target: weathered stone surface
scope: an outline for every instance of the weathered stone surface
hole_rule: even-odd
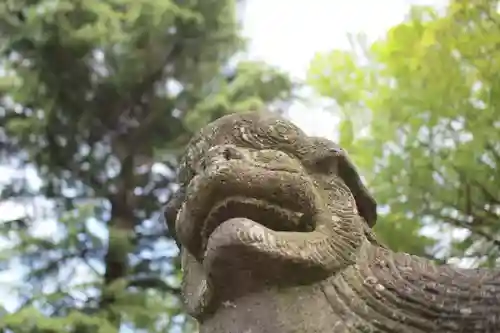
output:
[[[262,112],[250,112],[221,118],[204,128],[189,144],[179,172],[180,189],[168,205],[165,214],[171,230],[175,230],[177,240],[182,248],[182,264],[184,272],[183,290],[187,311],[199,321],[201,333],[271,332],[275,333],[388,332],[482,332],[500,332],[500,275],[499,271],[458,269],[451,266],[437,266],[427,260],[402,253],[393,253],[377,241],[371,230],[376,221],[376,203],[363,185],[354,167],[343,150],[328,140],[308,136],[291,123],[275,115]]]

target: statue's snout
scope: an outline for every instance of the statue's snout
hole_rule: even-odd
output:
[[[201,161],[200,166],[203,170],[199,171],[204,171],[209,168],[218,165],[232,161],[237,160],[242,160],[249,159],[248,152],[245,152],[243,148],[236,147],[235,145],[218,145],[210,148]]]

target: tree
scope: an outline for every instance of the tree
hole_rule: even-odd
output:
[[[414,7],[405,21],[389,30],[385,39],[374,43],[367,47],[357,42],[357,49],[349,52],[336,50],[328,54],[318,55],[311,65],[309,81],[320,94],[333,98],[341,109],[340,142],[349,150],[369,181],[377,199],[387,213],[380,220],[378,232],[392,247],[422,255],[433,242],[417,235],[422,226],[438,225],[442,234],[461,231],[461,238],[454,240],[446,251],[439,251],[440,257],[468,259],[465,263],[471,265],[498,266],[500,226],[500,194],[498,190],[500,163],[499,101],[500,17],[497,10],[498,1],[473,1],[457,0],[451,2],[443,14],[430,7]]]
[[[0,83],[2,97],[0,147],[3,162],[14,170],[33,170],[37,176],[30,179],[16,174],[2,189],[2,199],[20,203],[33,202],[43,199],[57,228],[52,235],[41,235],[33,230],[47,222],[35,213],[32,220],[22,217],[2,224],[2,265],[13,267],[22,263],[26,273],[19,287],[20,307],[2,318],[0,326],[15,332],[115,332],[122,328],[144,332],[167,332],[171,327],[183,325],[178,296],[179,270],[171,239],[159,216],[161,206],[175,189],[174,172],[177,156],[193,131],[203,124],[223,114],[266,105],[272,106],[291,97],[292,84],[286,76],[262,63],[240,62],[231,67],[229,60],[244,48],[236,17],[236,2],[228,0],[194,1],[41,1],[26,0],[0,3],[0,37],[2,41],[2,66],[4,70]]]

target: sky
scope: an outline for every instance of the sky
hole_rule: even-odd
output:
[[[348,33],[364,33],[370,41],[381,38],[390,27],[402,21],[412,5],[432,5],[441,7],[446,4],[447,0],[347,0],[247,0],[243,21],[243,34],[249,39],[248,58],[263,61],[279,67],[297,79],[304,79],[310,62],[315,54],[340,48],[349,49],[350,45],[347,37]],[[313,104],[294,104],[288,111],[289,116],[300,127],[309,134],[334,138],[336,123],[335,115]],[[15,299],[8,293],[9,285],[6,283],[12,281],[15,276],[10,272],[6,274],[0,274],[0,298],[3,304],[10,308],[15,305]],[[14,212],[20,207],[4,206],[0,210]],[[0,171],[0,181],[4,172]]]
[[[243,33],[250,40],[249,49],[249,58],[263,60],[288,72],[295,78],[304,79],[310,62],[316,53],[327,52],[333,49],[349,49],[350,45],[347,35],[361,33],[365,35],[369,41],[373,41],[384,36],[387,30],[402,21],[412,5],[432,5],[438,7],[443,7],[449,2],[445,0],[333,0],[248,0],[245,12]],[[305,131],[309,134],[334,138],[336,120],[334,114],[318,107],[307,105],[295,104],[288,111],[292,120]]]

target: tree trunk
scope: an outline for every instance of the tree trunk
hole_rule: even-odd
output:
[[[131,250],[131,240],[134,233],[135,222],[133,197],[134,169],[133,171],[134,161],[132,154],[122,159],[121,169],[118,181],[120,185],[116,194],[110,199],[111,205],[111,218],[109,224],[109,236],[108,249],[104,261],[106,269],[104,275],[103,288],[100,307],[107,312],[109,320],[118,330],[121,324],[120,313],[112,307],[117,303],[117,292],[126,287],[125,280],[128,275],[128,255]],[[123,282],[123,286],[114,286],[121,281]]]

